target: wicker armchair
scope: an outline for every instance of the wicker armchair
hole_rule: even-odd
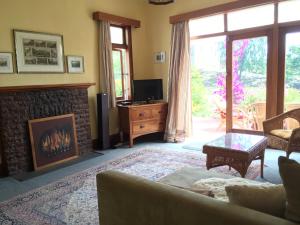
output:
[[[264,121],[263,124],[264,133],[268,138],[268,146],[272,147],[273,148],[282,149],[286,151],[287,155],[287,158],[293,152],[300,152],[300,128],[298,128],[291,130],[284,130],[282,129],[283,125],[283,121],[287,118],[292,118],[300,122],[300,108],[299,108],[281,114],[270,119]]]
[[[249,113],[252,114],[254,124],[254,128],[259,131],[262,131],[263,129],[263,121],[265,120],[266,116],[266,103],[264,102],[255,102],[257,103],[253,103],[249,108]]]

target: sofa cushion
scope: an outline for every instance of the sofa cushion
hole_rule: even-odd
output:
[[[276,129],[275,130],[271,130],[270,133],[275,136],[288,140],[290,137],[292,133],[292,130]]]
[[[262,183],[257,181],[245,179],[244,178],[236,177],[227,179],[219,178],[211,177],[213,178],[201,179],[199,180],[192,185],[192,188],[196,190],[198,189],[201,190],[205,189],[207,190],[211,190],[214,196],[214,198],[219,200],[229,202],[228,197],[225,190],[225,187],[231,185],[271,185],[268,183]]]
[[[212,171],[203,170],[202,168],[192,167],[184,167],[160,179],[159,182],[162,183],[186,189],[191,188],[194,183],[199,180],[213,177],[218,178],[222,178],[226,179],[233,178],[233,176],[220,173],[210,170]]]
[[[296,222],[300,222],[300,168],[300,164],[295,161],[282,156],[280,156],[278,161],[279,165],[279,170],[281,178],[282,178],[284,187],[285,187],[287,199],[287,205],[285,213],[286,218]]]
[[[286,198],[285,191],[283,185],[263,184],[265,185],[240,185],[226,186],[225,189],[230,202],[235,204],[269,214],[280,217],[284,217],[285,206]]]
[[[199,187],[193,187],[193,184],[200,179],[203,179],[212,177],[216,177],[226,179],[232,178],[233,176],[228,175],[211,171],[207,171],[200,168],[194,167],[184,167],[164,177],[157,182],[165,184],[172,186],[183,189],[198,193],[198,194],[202,194],[210,197],[214,197],[214,194],[212,189],[206,186],[201,188]]]

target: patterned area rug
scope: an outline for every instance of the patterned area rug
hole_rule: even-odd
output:
[[[130,174],[140,176],[155,181],[183,167],[198,167],[205,170],[206,156],[200,152],[184,150],[184,151],[160,149],[160,148],[147,147],[136,151],[128,155],[118,159],[110,161],[98,166],[75,174],[64,178],[58,181],[21,195],[0,204],[0,224],[29,225],[51,224],[52,225],[68,224],[77,225],[88,224],[93,225],[99,224],[98,219],[98,212],[96,186],[96,182],[95,177],[97,173],[107,170],[116,170]],[[256,178],[260,172],[260,164],[253,162],[249,169],[246,177],[252,179]],[[239,176],[234,170],[229,171],[227,167],[219,167],[212,170],[224,173]]]

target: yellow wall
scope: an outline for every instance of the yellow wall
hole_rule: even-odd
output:
[[[64,41],[64,51],[65,55],[79,55],[84,56],[85,64],[85,74],[12,74],[8,75],[0,74],[0,86],[34,85],[35,84],[55,84],[92,82],[96,82],[97,86],[89,88],[89,100],[92,134],[93,138],[96,138],[96,111],[95,94],[99,92],[99,81],[97,27],[96,22],[92,20],[92,12],[97,11],[101,11],[109,13],[141,20],[142,28],[132,30],[134,70],[138,74],[145,74],[149,69],[150,65],[144,62],[148,51],[145,42],[147,33],[144,21],[144,10],[146,3],[140,0],[128,0],[125,5],[123,0],[26,0],[0,0],[0,52],[14,52],[13,33],[12,29],[19,29],[42,32],[55,33],[63,35]],[[115,112],[112,116],[110,133],[116,133],[118,130]]]
[[[169,17],[171,16],[180,14],[204,8],[210,7],[216,5],[227,3],[234,0],[176,0],[175,3],[163,6],[147,5],[147,26],[149,42],[151,44],[150,49],[150,57],[152,57],[155,52],[165,51],[167,54],[167,63],[169,58],[171,35],[171,30],[172,26],[169,22]],[[152,70],[148,74],[153,76],[157,78],[162,78],[164,82],[164,96],[168,96],[167,95],[168,71],[169,63],[163,64],[153,64]],[[151,59],[147,60],[151,62]]]
[[[132,30],[133,47],[134,79],[159,78],[164,78],[164,95],[166,99],[167,87],[168,65],[170,45],[171,26],[169,23],[169,16],[218,4],[229,2],[229,0],[178,0],[173,4],[162,6],[157,6],[149,5],[146,0],[52,0],[48,1],[44,0],[0,0],[0,52],[13,52],[14,47],[13,40],[13,29],[17,29],[62,34],[64,39],[64,51],[65,55],[79,55],[84,56],[85,62],[85,74],[14,74],[6,75],[0,74],[0,86],[9,86],[43,84],[55,84],[93,82],[98,84],[94,87],[89,88],[89,100],[92,134],[93,138],[97,138],[96,123],[96,109],[95,96],[99,91],[98,45],[97,34],[97,25],[92,19],[92,12],[97,11],[101,11],[113,14],[136,19],[141,20],[141,28]],[[167,55],[167,62],[163,64],[153,64],[153,54],[158,51],[166,51]],[[110,124],[110,134],[118,133],[117,116],[115,111],[111,113]]]

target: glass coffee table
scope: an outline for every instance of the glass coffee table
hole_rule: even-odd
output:
[[[246,134],[236,133],[227,133],[227,134],[215,140],[208,143],[203,146],[203,153],[207,154],[207,158],[206,165],[208,170],[215,167],[227,165],[231,168],[231,167],[238,171],[242,177],[246,177],[245,176],[250,165],[253,160],[261,160],[261,177],[263,177],[264,158],[264,154],[267,143],[267,138],[263,136]]]

